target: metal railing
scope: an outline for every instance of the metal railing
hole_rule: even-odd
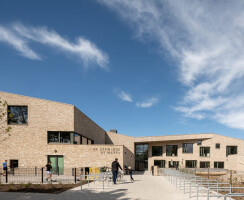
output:
[[[109,188],[109,183],[112,182],[113,176],[111,171],[106,171],[108,172],[101,172],[96,174],[86,175],[80,175],[81,191],[82,189],[82,185],[83,181],[86,181],[88,185],[89,188],[91,181],[93,182],[94,186],[95,186],[97,182],[100,183],[102,183],[102,189],[104,190],[105,185],[106,183]],[[120,172],[120,177],[116,180],[120,181],[124,180],[124,172]]]
[[[224,196],[224,200],[228,200],[227,199],[228,196],[231,200],[231,197],[244,197],[244,194],[242,193],[229,193]]]
[[[219,183],[218,180],[213,180],[192,174],[186,174],[186,173],[171,169],[161,169],[164,176],[166,176],[166,179],[176,186],[179,190],[184,192],[184,194],[189,193],[189,198],[193,198],[194,197],[198,200],[199,197],[207,197],[207,200],[208,200],[212,197],[218,197],[218,198],[227,196],[225,197],[235,196],[238,194],[236,193],[232,193],[233,189],[239,189],[244,191],[244,187],[232,187],[230,183]],[[239,196],[244,194],[244,193],[238,193]]]

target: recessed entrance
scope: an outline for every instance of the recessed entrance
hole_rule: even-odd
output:
[[[138,171],[143,171],[148,170],[148,144],[138,144],[136,145],[135,146],[136,155],[135,160],[135,169]]]

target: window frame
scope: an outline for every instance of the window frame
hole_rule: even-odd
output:
[[[177,157],[178,155],[178,145],[166,145],[166,157]],[[173,150],[173,146],[176,146],[177,147],[176,151],[176,155],[173,156],[173,155],[172,151],[170,155],[168,153],[168,149],[167,151],[168,147],[172,146],[170,147],[172,147]]]
[[[215,149],[220,149],[221,145],[220,147],[220,143],[216,143],[215,145]]]
[[[28,109],[29,111],[28,105],[7,105],[7,125],[11,125],[9,126],[16,125],[26,125],[27,126],[29,122],[28,123],[29,115]],[[10,116],[11,112],[10,107],[26,107],[27,108],[26,111],[27,118],[26,123],[22,124],[24,123],[19,124],[17,123],[10,123],[9,114]]]
[[[187,154],[193,154],[193,143],[182,143],[182,153]],[[192,146],[192,152],[184,152],[184,148],[186,148],[183,146],[188,144],[191,144]]]
[[[78,133],[71,131],[47,131],[47,144],[60,144],[77,145],[88,145],[89,141],[90,141],[90,142],[89,146],[90,145],[94,144],[95,143],[94,140],[93,140],[82,135]],[[70,143],[65,143],[61,142],[61,133],[70,133]],[[57,133],[58,135],[58,142],[49,142],[49,134],[51,133]],[[76,143],[75,138],[76,135],[80,136],[80,144]],[[84,141],[83,143],[83,139],[84,137]]]
[[[152,146],[152,157],[162,156],[163,154],[163,146]],[[155,150],[157,154],[154,154]],[[161,153],[160,150],[158,148],[161,148]],[[155,149],[153,148],[157,148],[157,150]],[[153,151],[153,149],[154,149],[154,150]]]
[[[185,160],[185,168],[197,168],[197,160]],[[187,167],[187,162],[190,162],[188,161],[192,161],[192,163],[195,163],[195,167]]]
[[[200,165],[199,168],[210,168],[210,161],[200,161]],[[203,167],[201,167],[201,165],[203,162],[205,166]],[[206,166],[206,164],[209,164],[209,166]]]
[[[199,147],[199,156],[202,157],[210,157],[210,151],[211,153],[210,148],[211,147],[206,146],[204,147]],[[202,151],[201,153],[201,148],[209,148],[209,155],[203,156],[205,155],[201,155]]]
[[[230,155],[237,155],[238,153],[238,146],[232,145],[227,145],[226,148],[226,157],[228,157]],[[236,153],[231,153],[229,154],[228,148],[230,148],[231,147],[236,147]]]
[[[154,166],[158,166],[158,168],[165,168],[166,166],[166,161],[164,160],[154,160]],[[156,165],[155,162],[161,162],[159,163],[163,165]],[[162,166],[164,167],[161,167]]]
[[[224,169],[224,161],[214,161],[214,168],[219,169]],[[219,167],[219,163],[222,163],[223,164],[223,168],[221,167]],[[215,166],[215,164],[216,164],[216,165]]]

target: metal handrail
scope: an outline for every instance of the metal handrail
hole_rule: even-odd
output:
[[[224,200],[228,199],[226,198],[229,197],[233,197],[231,196],[236,197],[244,197],[244,193],[229,193],[224,196]]]

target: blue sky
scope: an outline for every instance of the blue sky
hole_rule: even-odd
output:
[[[243,88],[244,64],[243,47],[244,40],[242,36],[244,32],[244,5],[242,1],[236,1],[234,5],[223,1],[214,4],[210,1],[201,2],[156,0],[148,1],[119,0],[113,1],[108,0],[88,1],[83,0],[71,1],[22,1],[0,0],[0,90],[7,92],[72,104],[76,106],[104,129],[118,129],[119,133],[134,136],[204,133],[215,133],[244,139],[244,95]]]

